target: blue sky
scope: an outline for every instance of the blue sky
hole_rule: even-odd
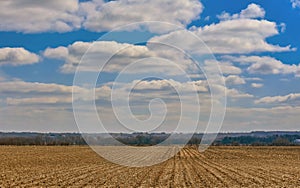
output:
[[[198,122],[199,126],[198,131],[203,131],[207,124],[212,101],[211,92],[216,90],[216,101],[221,100],[222,93],[227,95],[226,115],[220,131],[285,130],[299,130],[297,114],[300,114],[300,40],[299,36],[300,0],[264,1],[242,1],[190,0],[186,1],[172,0],[163,2],[159,1],[134,0],[130,3],[124,0],[114,1],[82,1],[72,0],[65,2],[54,0],[50,2],[35,4],[29,0],[20,2],[4,0],[0,3],[0,120],[0,131],[33,131],[76,132],[80,130],[101,132],[90,109],[84,109],[91,103],[90,78],[99,74],[95,96],[98,115],[105,125],[107,130],[114,132],[141,130],[139,126],[145,127],[148,132],[151,126],[148,122],[126,120],[125,111],[119,111],[121,117],[115,117],[111,103],[114,84],[119,98],[126,98],[128,89],[134,85],[129,101],[132,112],[138,120],[145,120],[151,116],[154,123],[159,122],[165,106],[169,114],[161,126],[151,131],[175,131],[180,112],[180,106],[176,90],[184,92],[181,101],[186,101],[187,112],[181,114],[187,125],[181,131],[190,133],[194,129],[188,125]],[[72,88],[79,91],[74,100],[79,100],[86,126],[76,124],[72,108]],[[218,82],[218,77],[209,83],[203,76],[207,70],[210,75],[217,67],[221,68],[223,83]],[[77,67],[84,73],[87,83],[80,85],[73,82]],[[100,73],[97,68],[109,55],[114,55],[110,62]],[[154,98],[159,98],[166,103],[154,100],[152,108],[159,112],[150,115],[149,103]],[[185,71],[185,75],[171,66],[170,61]],[[193,92],[197,93],[200,104],[192,101]],[[144,21],[156,21],[149,24],[125,25]],[[215,59],[207,59],[208,50],[212,52]],[[199,118],[194,112],[201,105],[201,113]],[[125,122],[133,123],[128,128],[119,125]],[[123,102],[118,100],[119,109],[124,109]],[[118,81],[114,80],[123,74],[127,75]],[[110,32],[118,27],[122,28],[117,32]],[[197,36],[202,42],[196,40],[191,36]],[[196,70],[195,63],[203,69]],[[161,43],[170,44],[167,48]],[[209,48],[204,50],[204,43]],[[169,27],[166,23],[175,24]],[[142,44],[134,44],[140,40]],[[189,57],[194,58],[194,63]]]

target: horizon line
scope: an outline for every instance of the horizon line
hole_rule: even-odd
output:
[[[35,134],[33,133],[40,134],[138,134],[136,133],[143,134],[163,134],[161,133],[170,134],[212,134],[225,134],[232,133],[236,134],[241,133],[245,134],[246,133],[265,132],[300,132],[300,130],[261,130],[243,131],[227,131],[215,133],[213,132],[206,133],[202,132],[163,132],[165,131],[157,132],[92,132],[88,133],[78,132],[65,131],[67,132],[45,131],[46,132],[38,131],[4,131],[0,130],[0,133],[28,133]]]

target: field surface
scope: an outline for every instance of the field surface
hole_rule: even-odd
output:
[[[0,146],[0,187],[300,187],[300,147],[212,147],[203,153],[200,153],[196,150],[192,148],[185,148],[174,157],[160,164],[151,167],[135,168],[126,167],[110,163],[97,155],[89,147],[69,146],[63,147],[57,146],[51,147],[35,146]]]

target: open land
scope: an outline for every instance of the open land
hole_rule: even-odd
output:
[[[198,152],[195,148],[189,147],[182,150],[174,157],[162,163],[153,166],[136,168],[117,165],[106,160],[97,155],[93,150],[86,146],[0,146],[0,187],[100,187],[300,187],[300,147],[296,146],[292,147],[259,147],[243,146],[235,147],[231,146],[215,147],[211,147],[203,153]]]

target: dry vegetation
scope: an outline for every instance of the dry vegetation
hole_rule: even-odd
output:
[[[191,148],[186,148],[174,157],[164,163],[150,167],[136,168],[130,168],[113,164],[101,158],[87,147],[71,146],[56,146],[52,147],[38,146],[1,146],[0,151],[0,187],[13,187],[17,186],[26,187],[47,187],[51,186],[74,187],[81,187],[85,186],[90,187],[300,187],[300,147],[213,147],[203,153]]]

